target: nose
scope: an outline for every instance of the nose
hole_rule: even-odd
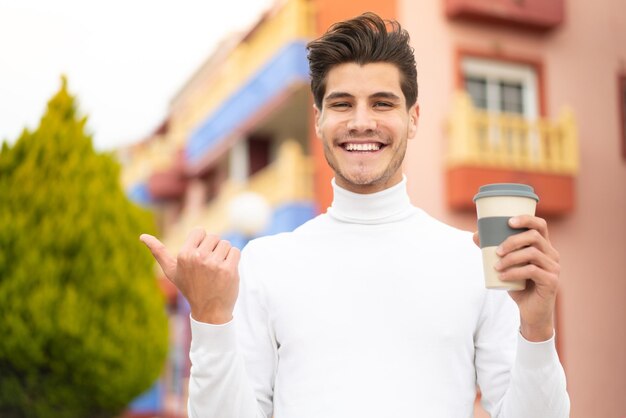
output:
[[[351,114],[347,124],[347,128],[351,131],[361,132],[364,131],[375,130],[377,126],[376,120],[375,119],[368,108],[365,106],[357,106]]]

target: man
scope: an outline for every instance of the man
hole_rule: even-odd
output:
[[[190,302],[192,330],[189,415],[196,417],[326,417],[471,417],[477,384],[481,388],[483,404],[493,417],[566,417],[570,413],[564,374],[555,349],[553,315],[559,275],[558,254],[549,241],[546,223],[538,217],[524,216],[511,219],[511,226],[530,230],[508,238],[501,246],[499,271],[503,280],[530,279],[527,290],[509,293],[484,289],[480,251],[472,240],[472,234],[446,226],[410,204],[401,167],[408,140],[415,136],[419,113],[415,62],[408,34],[395,22],[386,22],[371,13],[335,25],[321,38],[308,44],[317,136],[321,138],[328,163],[334,171],[334,200],[328,211],[289,233],[256,239],[247,245],[240,260],[238,249],[199,228],[192,231],[175,259],[155,237],[141,236],[167,275]]]

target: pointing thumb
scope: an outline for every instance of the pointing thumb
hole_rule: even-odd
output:
[[[139,239],[147,246],[167,277],[172,282],[176,273],[176,259],[172,256],[170,254],[164,244],[155,237],[148,234],[142,234]]]

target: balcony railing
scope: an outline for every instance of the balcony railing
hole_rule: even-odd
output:
[[[471,198],[481,184],[501,182],[521,182],[530,184],[546,197],[537,209],[549,214],[562,214],[572,210],[574,201],[573,182],[579,168],[578,135],[573,112],[565,107],[556,120],[540,119],[531,122],[520,115],[488,112],[474,107],[468,95],[464,92],[456,94],[448,128],[448,150],[446,159],[448,191],[448,202],[452,209],[474,209]]]
[[[467,94],[459,92],[455,99],[449,134],[448,166],[471,165],[540,172],[575,175],[578,170],[579,161],[577,137],[577,130],[572,112],[565,108],[556,121],[541,119],[534,121],[527,121],[522,115],[508,114],[496,114],[475,108]]]
[[[555,28],[562,23],[564,12],[564,0],[444,0],[445,12],[450,19],[484,22],[491,22],[527,28],[533,30],[547,30]]]

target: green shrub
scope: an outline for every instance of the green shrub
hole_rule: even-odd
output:
[[[61,89],[50,101],[37,129],[33,133],[25,130],[12,147],[4,143],[0,152],[0,417],[111,417],[121,412],[130,401],[153,384],[161,372],[167,349],[167,322],[164,301],[154,278],[152,258],[138,240],[140,233],[154,230],[154,223],[150,213],[130,203],[122,189],[119,178],[119,166],[111,155],[95,153],[90,136],[85,133],[86,119],[78,117],[74,98],[68,92],[65,78]]]

